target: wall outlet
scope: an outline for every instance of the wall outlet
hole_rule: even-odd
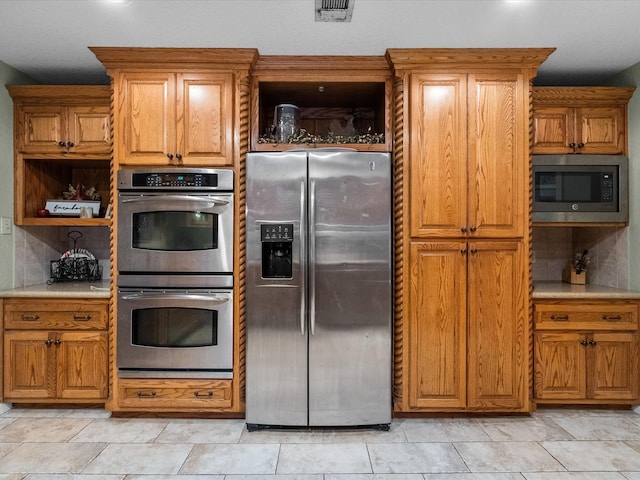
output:
[[[9,217],[0,217],[0,234],[3,235],[10,235],[12,232],[12,219]]]

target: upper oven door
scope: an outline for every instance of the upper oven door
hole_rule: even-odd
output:
[[[233,226],[234,206],[232,193],[204,194],[174,193],[152,193],[120,192],[118,199],[118,239],[117,252],[118,272],[123,273],[218,273],[231,274],[233,270]]]

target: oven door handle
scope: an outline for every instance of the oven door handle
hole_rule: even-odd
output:
[[[122,203],[130,203],[152,201],[156,202],[160,198],[164,201],[168,200],[172,201],[205,203],[214,205],[215,206],[224,206],[229,204],[231,202],[218,198],[202,197],[183,195],[165,195],[161,196],[140,196],[122,199]]]
[[[217,295],[203,295],[191,294],[169,295],[162,293],[153,294],[149,293],[140,293],[136,294],[127,294],[120,297],[123,300],[133,301],[138,300],[155,300],[159,299],[172,301],[177,300],[204,301],[216,304],[221,304],[228,303],[231,299]]]

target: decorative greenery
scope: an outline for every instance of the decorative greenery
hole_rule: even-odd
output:
[[[301,128],[299,135],[290,137],[286,144],[298,144],[302,145],[307,144],[383,144],[385,140],[383,133],[377,133],[356,134],[348,136],[335,135],[330,133],[327,135],[313,135]],[[258,140],[258,144],[277,144],[273,137],[267,135],[263,135]]]

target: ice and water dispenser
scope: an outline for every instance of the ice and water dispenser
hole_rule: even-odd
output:
[[[262,264],[262,278],[267,279],[273,279],[292,278],[292,255],[293,233],[293,224],[261,224]]]

